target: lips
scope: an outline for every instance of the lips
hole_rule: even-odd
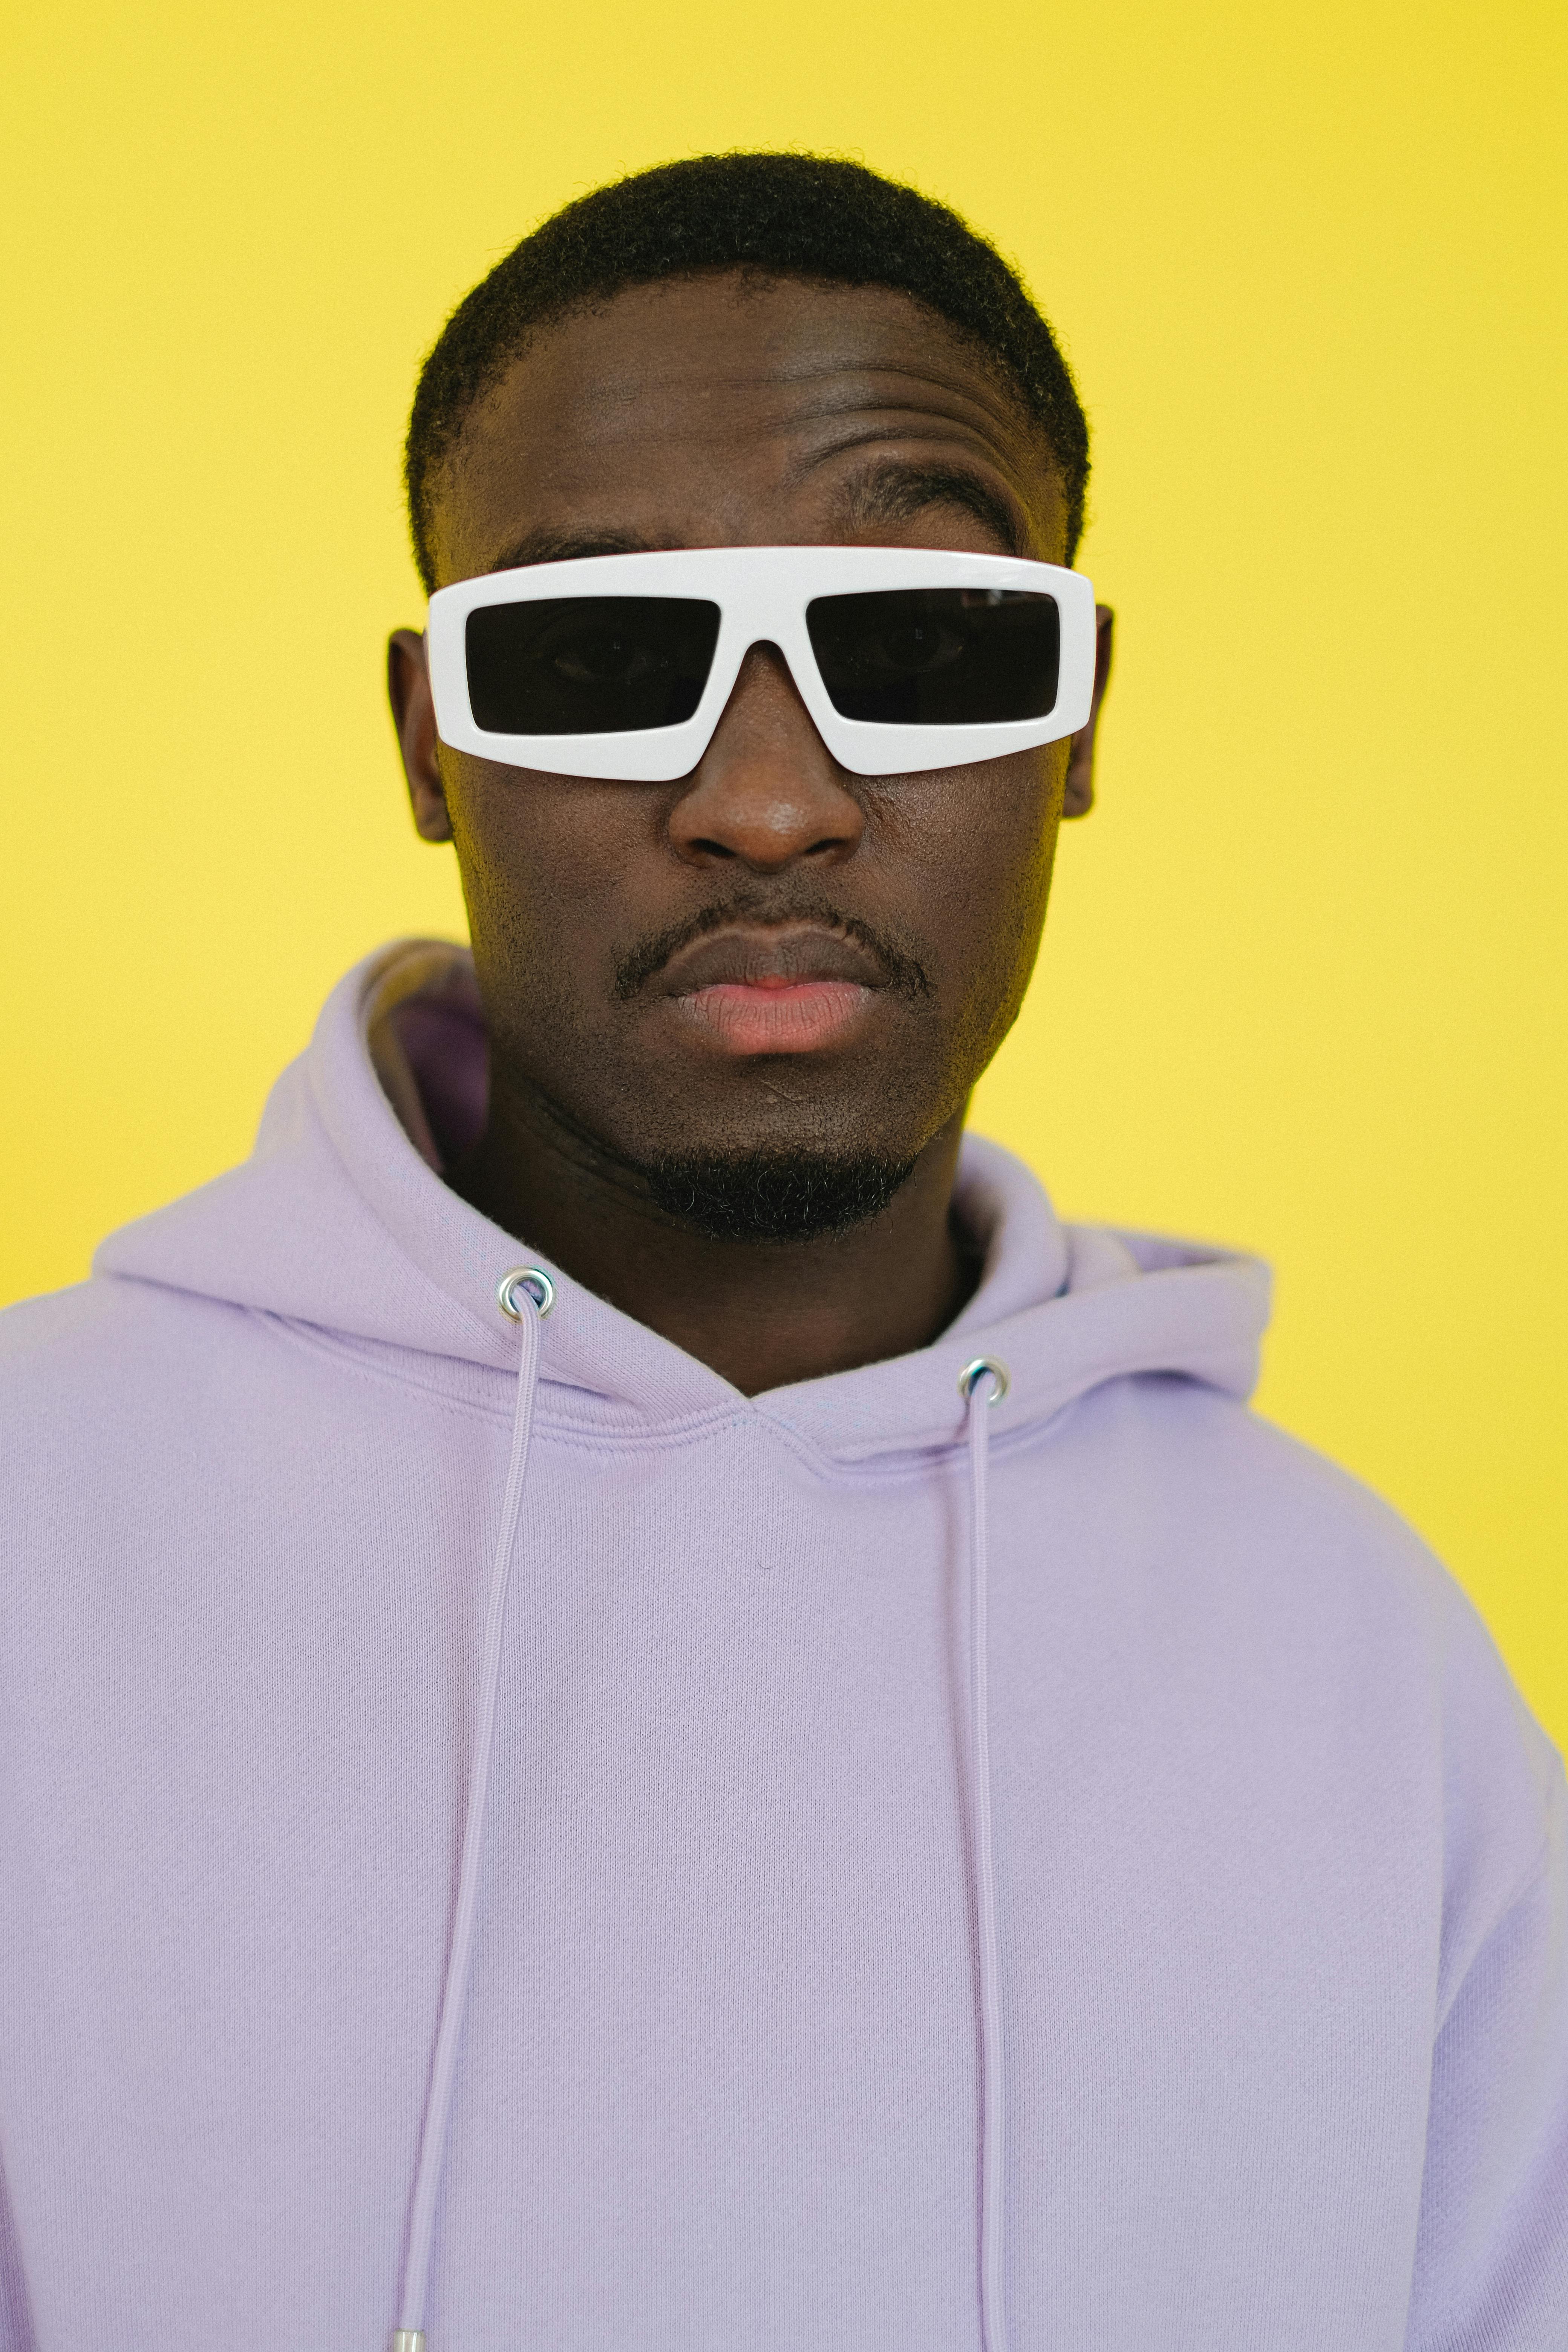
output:
[[[842,1041],[863,1018],[885,980],[873,951],[853,940],[816,927],[791,929],[739,929],[704,937],[673,957],[661,976],[661,992],[721,1050],[739,1055],[798,1053],[817,1050]]]
[[[677,1000],[681,1010],[709,1029],[719,1045],[738,1054],[775,1054],[811,1051],[839,1040],[870,1003],[872,991],[843,982],[819,981],[775,985],[722,983],[690,992]]]

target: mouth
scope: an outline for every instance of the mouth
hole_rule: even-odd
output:
[[[872,950],[854,939],[815,926],[784,928],[738,928],[704,937],[676,955],[661,976],[661,992],[721,1051],[737,1055],[779,1055],[813,1051],[843,1042],[864,1019],[887,981]]]

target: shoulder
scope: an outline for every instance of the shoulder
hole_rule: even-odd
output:
[[[1146,1498],[1180,1493],[1187,1506],[1233,1513],[1240,1502],[1268,1511],[1288,1507],[1384,1532],[1404,1526],[1377,1496],[1331,1459],[1260,1414],[1243,1396],[1180,1371],[1134,1370],[1105,1378],[1042,1425],[1032,1457],[1039,1475],[1050,1476],[1053,1458],[1063,1466],[1077,1462],[1091,1475],[1115,1461]]]
[[[105,1379],[122,1376],[143,1357],[169,1365],[171,1347],[176,1356],[201,1351],[205,1338],[233,1330],[236,1311],[220,1301],[157,1283],[97,1273],[87,1282],[17,1302],[0,1311],[0,1414],[53,1399],[68,1399],[83,1381],[95,1387]]]
[[[1125,1498],[1125,1508],[1170,1524],[1187,1546],[1214,1545],[1261,1572],[1272,1569],[1328,1589],[1342,1580],[1362,1583],[1370,1574],[1415,1596],[1446,1600],[1457,1589],[1413,1528],[1373,1489],[1315,1449],[1260,1415],[1247,1402],[1189,1379],[1155,1374],[1118,1379],[1086,1395],[1064,1420],[1062,1460],[1076,1463],[1078,1478],[1104,1498],[1109,1488]]]
[[[1363,1481],[1237,1401],[1189,1381],[1154,1376],[1117,1380],[1087,1396],[1064,1418],[1058,1444],[1035,1449],[1029,1486],[1039,1499],[1048,1480],[1065,1505],[1078,1540],[1103,1575],[1137,1594],[1137,1605],[1170,1611],[1173,1643],[1226,1661],[1238,1686],[1272,1690],[1284,1706],[1280,1725],[1300,1707],[1318,1718],[1323,1734],[1356,1744],[1369,1776],[1420,1755],[1447,1788],[1454,1843],[1510,1877],[1535,1866],[1562,1793],[1563,1762],[1524,1704],[1486,1625],[1459,1582],[1412,1526]]]
[[[237,1370],[236,1334],[259,1318],[221,1302],[141,1281],[98,1274],[83,1284],[14,1305],[0,1314],[0,1502],[14,1542],[40,1514],[47,1520],[65,1508],[78,1514],[132,1477],[143,1482],[152,1461],[231,1389]]]

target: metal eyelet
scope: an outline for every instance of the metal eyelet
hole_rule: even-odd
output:
[[[959,1392],[966,1402],[971,1398],[981,1378],[987,1374],[992,1375],[994,1385],[986,1400],[988,1407],[994,1407],[1005,1398],[1010,1386],[1010,1375],[1005,1364],[996,1359],[978,1358],[968,1364],[960,1374],[957,1384]]]
[[[501,1311],[514,1321],[521,1321],[523,1311],[515,1294],[521,1289],[533,1300],[540,1318],[548,1316],[555,1301],[555,1286],[549,1274],[537,1267],[521,1267],[508,1272],[498,1284],[497,1296]]]

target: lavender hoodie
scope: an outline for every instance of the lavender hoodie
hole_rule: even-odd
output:
[[[987,1253],[977,1296],[929,1349],[752,1398],[558,1273],[549,1317],[502,1315],[497,1279],[533,1257],[443,1186],[437,1164],[482,1117],[484,1036],[465,956],[415,945],[351,972],[272,1097],[250,1161],[106,1244],[89,1284],[0,1318],[0,2352],[382,2352],[404,2309],[422,2134],[428,2161],[428,2352],[1562,2352],[1568,2340],[1568,1951],[1563,1775],[1467,1601],[1409,1532],[1365,1491],[1247,1411],[1268,1293],[1254,1261],[1058,1222],[1029,1173],[991,1145],[965,1145],[958,1204]],[[494,1734],[446,2119],[429,2148],[437,2018],[451,2005],[458,1873],[487,1719]],[[958,1375],[980,1356],[1006,1367],[1005,1399],[964,1404]],[[500,1560],[507,1578],[488,1716],[482,1670]]]

